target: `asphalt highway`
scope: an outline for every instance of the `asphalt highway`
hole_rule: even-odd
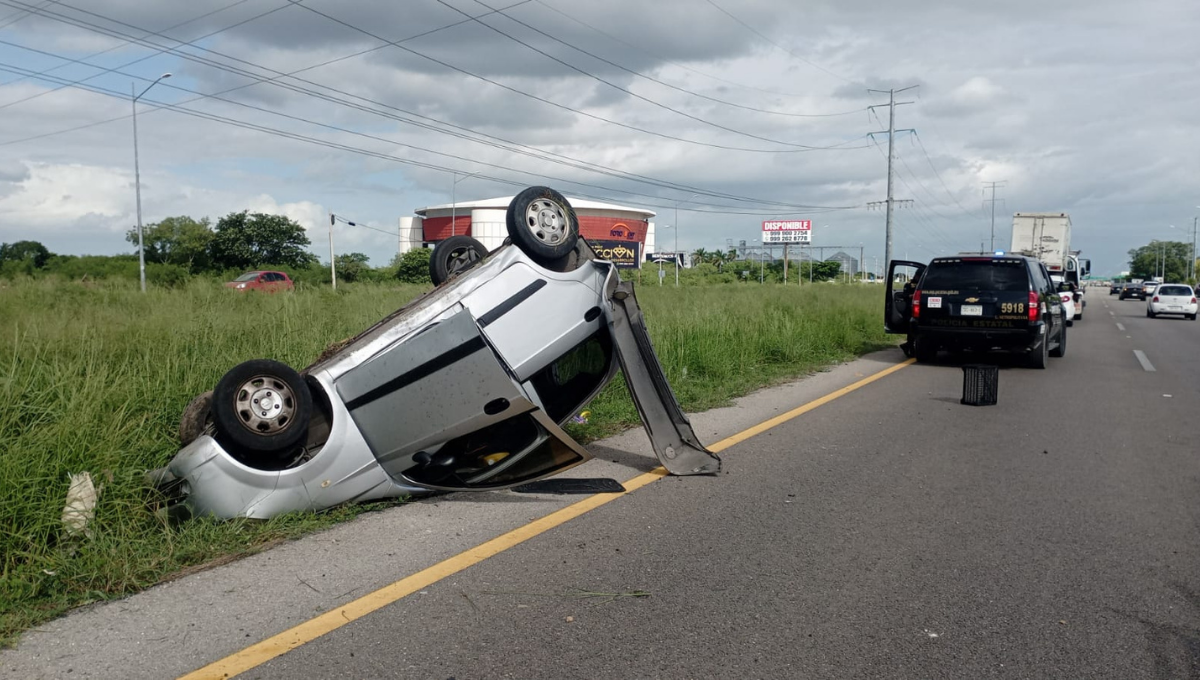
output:
[[[1067,355],[1040,372],[1005,361],[1000,373],[999,404],[983,408],[961,405],[962,369],[952,362],[911,366],[723,452],[727,473],[715,479],[668,478],[621,498],[245,673],[245,677],[584,678],[675,677],[1044,677],[1175,678],[1200,676],[1200,464],[1192,426],[1200,400],[1200,322],[1144,317],[1144,302],[1111,300],[1092,288],[1085,317],[1070,329]]]
[[[1200,405],[1200,321],[1145,317],[1145,304],[1091,289],[1084,319],[1068,329],[1068,352],[1042,372],[1002,359],[997,405],[963,406],[961,362],[906,365],[898,350],[881,353],[743,400],[735,407],[693,416],[699,435],[709,444],[805,403],[800,415],[727,446],[720,477],[646,478],[654,463],[643,434],[634,432],[591,446],[599,458],[569,473],[637,481],[641,487],[495,551],[479,549],[573,507],[580,497],[523,496],[509,492],[441,496],[365,516],[346,525],[113,602],[73,613],[27,634],[16,649],[0,652],[0,678],[170,678],[227,663],[245,678],[910,678],[1200,678],[1200,464],[1192,428]],[[353,603],[440,568],[438,574],[356,618],[342,615]],[[264,652],[259,643],[277,634],[296,643]]]

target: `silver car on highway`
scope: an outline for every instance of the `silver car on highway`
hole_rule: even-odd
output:
[[[182,449],[149,479],[169,498],[171,514],[266,518],[290,511],[323,509],[344,503],[448,491],[503,489],[550,476],[586,461],[591,455],[562,429],[621,369],[658,459],[672,475],[716,474],[721,461],[700,443],[675,398],[655,354],[630,282],[622,282],[613,263],[598,259],[579,233],[578,220],[568,201],[553,189],[532,186],[512,199],[507,212],[508,240],[492,253],[468,236],[449,239],[434,249],[431,268],[438,286],[357,336],[334,347],[301,372],[273,360],[248,361],[232,368],[210,392],[196,398],[184,413],[180,428]]]

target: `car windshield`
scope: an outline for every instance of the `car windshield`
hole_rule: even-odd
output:
[[[1006,291],[1028,291],[1029,285],[1024,264],[1021,260],[983,260],[979,261],[954,261],[932,262],[921,284],[922,289],[939,290],[960,289]]]
[[[236,282],[244,282],[253,281],[257,279],[261,272],[254,271],[256,272],[249,272],[242,275],[235,279]]]
[[[1158,288],[1158,294],[1162,296],[1190,296],[1194,293],[1189,287],[1176,285],[1165,285]]]

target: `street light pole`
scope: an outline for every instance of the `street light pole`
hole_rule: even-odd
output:
[[[675,230],[675,244],[674,249],[676,261],[675,272],[675,286],[679,287],[679,271],[681,263],[681,258],[679,257],[678,240],[679,231],[678,226],[679,222],[678,217],[678,208],[680,203],[695,197],[700,193],[694,193],[685,199],[675,202],[674,210],[675,216],[675,222],[673,226]]]
[[[138,241],[140,286],[142,294],[146,292],[146,286],[144,252],[143,230],[140,191],[140,172],[137,133],[136,110],[136,102],[151,88],[161,80],[171,77],[171,73],[164,73],[143,90],[141,94],[134,95],[136,85],[131,81],[131,96],[135,169],[135,186]]]

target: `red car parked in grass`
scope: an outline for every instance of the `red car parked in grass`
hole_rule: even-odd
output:
[[[285,272],[274,271],[251,271],[240,276],[233,281],[225,283],[226,287],[240,290],[287,291],[294,290],[294,284]]]

